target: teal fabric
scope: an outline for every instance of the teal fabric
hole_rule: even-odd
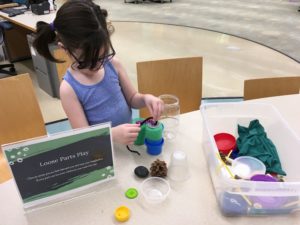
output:
[[[239,136],[237,140],[237,144],[239,151],[239,156],[251,156],[257,158],[265,164],[267,173],[276,173],[280,175],[286,175],[286,173],[282,170],[280,160],[275,146],[272,141],[268,138],[263,126],[260,124],[259,120],[252,120],[250,123],[248,128],[238,125],[238,132]]]

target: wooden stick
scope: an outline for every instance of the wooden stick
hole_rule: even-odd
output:
[[[230,150],[230,151],[227,156],[229,158],[231,155],[233,151],[234,150]]]
[[[282,206],[285,208],[295,205],[300,203],[300,200],[295,201],[291,202],[290,202]]]

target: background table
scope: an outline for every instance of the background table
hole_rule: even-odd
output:
[[[300,223],[300,215],[296,214],[277,216],[253,217],[225,217],[220,213],[202,150],[202,121],[200,111],[195,111],[190,113],[182,114],[180,118],[180,124],[177,138],[172,142],[166,142],[163,153],[157,157],[148,155],[144,152],[139,156],[126,150],[124,146],[115,145],[115,161],[117,178],[114,182],[103,184],[102,190],[48,207],[36,211],[30,212],[24,215],[21,202],[14,184],[12,180],[0,185],[0,225],[22,225],[29,224],[33,225],[62,224],[78,225],[89,224],[120,224],[114,220],[113,213],[116,208],[121,205],[125,205],[130,208],[132,214],[130,220],[124,224],[167,225],[181,225],[185,224],[194,225],[216,224],[221,225],[237,224],[250,225],[258,224],[271,225],[284,224],[295,225]],[[124,195],[125,191],[130,187],[134,187],[139,188],[142,181],[134,176],[133,171],[136,166],[141,165],[149,166],[156,158],[163,159],[168,163],[171,153],[175,150],[182,150],[186,152],[188,156],[191,175],[190,179],[182,183],[174,183],[170,182],[172,190],[167,200],[161,204],[157,205],[146,205],[140,195],[137,199],[127,199]],[[274,104],[279,110],[293,129],[296,128],[300,138],[300,106],[296,103],[300,101],[300,95],[292,95],[280,97],[257,100],[250,102],[265,102]]]
[[[36,31],[36,23],[39,21],[43,21],[49,23],[53,21],[55,17],[56,13],[56,11],[52,11],[50,14],[42,15],[38,15],[34,14],[30,11],[25,12],[24,14],[18,15],[14,17],[9,17],[8,14],[4,13],[0,11],[0,17],[11,22],[12,23],[23,27],[34,32]]]
[[[56,11],[51,11],[50,14],[42,15],[38,15],[34,14],[30,11],[28,11],[23,14],[13,17],[9,17],[7,13],[0,12],[0,17],[10,22],[14,25],[14,29],[9,30],[5,31],[5,44],[7,49],[8,57],[11,62],[20,61],[18,60],[26,59],[31,57],[30,49],[28,43],[26,35],[31,33],[36,32],[36,24],[39,20],[47,23],[51,23],[55,19]],[[64,74],[71,63],[68,57],[63,49],[57,48],[53,48],[53,55],[57,58],[66,62],[62,63],[55,63],[56,71],[53,71],[52,77],[56,76],[55,79],[61,81]]]

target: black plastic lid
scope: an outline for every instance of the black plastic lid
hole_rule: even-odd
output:
[[[137,166],[139,167],[136,167],[134,171],[135,175],[141,178],[144,178],[148,176],[149,175],[149,171],[146,167],[142,166]]]

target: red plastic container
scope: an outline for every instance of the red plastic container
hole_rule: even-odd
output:
[[[236,147],[236,140],[234,136],[228,133],[219,133],[214,135],[214,138],[217,145],[218,150],[222,153],[226,155],[228,155],[230,151],[235,149]]]

